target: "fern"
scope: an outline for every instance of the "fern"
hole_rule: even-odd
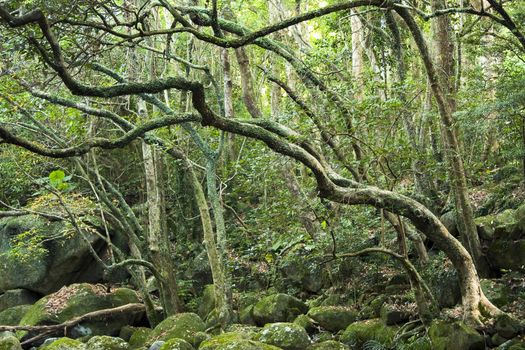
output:
[[[375,340],[367,340],[363,345],[362,349],[365,350],[387,350],[387,347],[383,344]]]

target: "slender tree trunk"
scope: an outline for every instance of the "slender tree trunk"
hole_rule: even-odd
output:
[[[462,237],[477,266],[481,273],[488,274],[487,265],[483,257],[480,240],[478,235],[468,191],[466,172],[464,167],[457,125],[454,121],[453,114],[456,108],[455,93],[455,73],[453,30],[448,16],[440,16],[432,22],[437,58],[437,69],[433,69],[433,77],[429,77],[440,114],[442,123],[442,128],[450,170],[449,172],[456,204],[457,220]],[[446,7],[443,0],[432,0],[431,4],[433,11],[439,10]],[[423,59],[431,60],[430,55]]]
[[[262,114],[256,103],[254,88],[253,87],[253,80],[250,69],[250,65],[248,56],[244,47],[242,47],[235,50],[236,57],[238,62],[241,79],[242,90],[243,96],[243,100],[246,106],[248,111],[253,118],[258,118],[262,117]]]
[[[153,262],[163,277],[163,281],[157,281],[161,295],[161,300],[167,316],[182,311],[182,304],[178,296],[177,280],[174,265],[173,254],[167,228],[165,203],[164,194],[163,164],[160,152],[153,147],[143,142],[142,145],[147,197],[148,219],[148,231],[147,236],[149,252]]]

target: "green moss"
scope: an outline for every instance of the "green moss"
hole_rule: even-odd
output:
[[[249,338],[245,333],[241,332],[226,332],[215,336],[209,339],[202,342],[198,350],[213,350],[217,349],[220,345],[234,343],[235,341],[242,340]]]
[[[365,342],[369,340],[374,340],[390,347],[397,328],[385,326],[379,319],[374,319],[372,320],[367,320],[353,323],[348,326],[341,336],[340,341],[354,349],[360,349]]]
[[[332,340],[328,340],[321,343],[315,344],[312,345],[307,348],[307,350],[349,350],[349,347],[346,345],[337,341]]]
[[[103,336],[97,336],[90,338],[86,345],[88,350],[128,350],[129,346],[123,339],[115,337]]]
[[[116,307],[131,303],[136,303],[140,302],[136,294],[133,290],[125,288],[121,288],[109,293],[99,290],[97,286],[85,283],[83,284],[76,284],[63,288],[58,292],[45,297],[41,299],[31,307],[20,321],[20,325],[26,325],[31,326],[45,324],[57,324],[94,311]],[[116,335],[124,325],[132,324],[138,316],[134,314],[121,313],[100,321],[92,321],[81,324],[89,335]],[[87,334],[75,334],[74,331],[71,333],[73,338],[82,336]],[[20,332],[19,337],[25,336],[26,332]],[[61,306],[56,307],[52,306],[57,304]]]
[[[30,309],[31,305],[18,305],[20,306],[15,306],[0,312],[0,325],[9,326],[13,326],[18,325],[20,321],[24,316],[29,309]]]
[[[308,311],[308,307],[301,300],[285,294],[274,294],[262,299],[254,306],[253,313],[254,318],[258,325],[265,325],[266,323],[281,322],[292,322],[299,314],[304,314]]]
[[[193,313],[181,313],[169,317],[156,326],[154,330],[151,333],[146,343],[148,345],[157,340],[163,340],[165,341],[174,338],[178,338],[183,339],[192,344],[194,344],[196,339],[195,337],[197,332],[203,332],[206,328],[204,323],[198,315]]]
[[[0,350],[22,350],[22,348],[19,341],[12,333],[6,333],[0,333]]]
[[[233,339],[229,341],[224,340],[224,342],[211,349],[216,350],[282,350],[281,348],[267,344],[262,343],[257,341],[242,339]],[[198,350],[204,349],[201,345]],[[210,349],[209,347],[205,349]]]
[[[165,343],[162,346],[159,350],[194,350],[194,348],[189,343],[182,339],[175,338],[169,340]]]
[[[304,350],[310,343],[310,339],[305,329],[300,326],[293,323],[274,323],[272,324],[267,324],[259,334],[257,341],[258,340],[264,343],[280,347],[285,350]]]
[[[458,349],[473,350],[485,350],[485,344],[483,336],[478,333],[475,329],[466,325],[462,322],[456,322],[450,323],[438,320],[433,321],[429,329],[429,336],[434,346],[433,350],[454,350]]]
[[[320,326],[329,331],[334,332],[345,329],[348,325],[357,320],[358,314],[356,311],[348,307],[336,306],[321,306],[319,307],[314,307],[308,312],[308,316],[320,325]]]
[[[147,341],[149,337],[152,332],[152,329],[143,327],[145,328],[138,328],[134,331],[129,340],[129,344],[131,349],[136,349],[142,347]]]
[[[76,340],[68,338],[61,338],[57,340],[48,345],[41,348],[38,350],[87,350],[86,345]]]

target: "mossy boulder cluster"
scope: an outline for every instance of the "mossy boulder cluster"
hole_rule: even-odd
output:
[[[0,219],[0,253],[3,257],[0,266],[0,293],[17,289],[23,289],[43,295],[54,292],[63,286],[80,281],[85,282],[94,282],[100,280],[103,272],[93,262],[88,243],[76,234],[66,238],[67,230],[63,221],[50,222],[40,217],[32,215],[19,216]],[[13,243],[12,239],[21,234],[29,234],[38,235],[45,240],[44,248],[47,252],[23,254],[24,258],[19,258],[12,253]],[[88,234],[87,238],[92,246],[96,249],[102,249],[103,241],[95,234]],[[0,309],[2,304],[0,299]]]

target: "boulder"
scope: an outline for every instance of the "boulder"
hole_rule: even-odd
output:
[[[459,235],[456,213],[455,211],[449,211],[440,216],[440,220],[447,229],[449,233],[456,237]]]
[[[19,341],[14,334],[13,334],[9,332],[2,332],[4,333],[0,333],[0,350],[22,350],[22,348]]]
[[[39,350],[87,350],[87,349],[86,345],[79,341],[74,339],[69,338],[65,337],[67,338],[62,338],[55,340],[54,341],[39,348]]]
[[[298,315],[307,313],[308,307],[300,300],[294,297],[284,294],[273,294],[262,299],[257,303],[255,305],[253,311],[253,316],[257,324],[261,326],[265,325],[266,323],[283,322],[292,322]]]
[[[293,323],[302,327],[303,328],[310,334],[315,332],[318,331],[318,327],[316,325],[314,320],[308,316],[306,315],[299,315],[293,322]]]
[[[244,332],[233,331],[227,332],[214,336],[209,339],[202,342],[198,350],[213,350],[218,349],[222,345],[234,343],[241,340],[249,340],[253,339],[253,334],[248,334]]]
[[[267,344],[255,341],[249,340],[241,339],[239,340],[235,340],[229,341],[219,345],[212,349],[217,350],[282,350],[281,348]],[[199,350],[203,349],[201,347]]]
[[[328,340],[317,344],[310,345],[306,350],[349,350],[350,348],[346,345],[337,341],[332,340]]]
[[[33,304],[40,299],[40,296],[34,293],[24,289],[16,289],[10,290],[4,292],[0,297],[0,312],[7,309],[15,306],[24,305],[29,305]]]
[[[290,258],[285,259],[281,264],[279,268],[282,277],[281,281],[290,286],[293,286],[307,292],[316,293],[320,291],[323,287],[322,268],[318,261],[314,259],[309,259],[302,256],[290,255]]]
[[[503,240],[494,240],[489,247],[488,254],[489,261],[494,269],[503,270],[520,270],[525,268],[525,239],[515,241]]]
[[[387,347],[391,345],[397,328],[387,326],[378,319],[373,319],[353,323],[348,326],[340,337],[340,341],[354,349],[361,349],[366,342],[371,340],[376,341]]]
[[[117,337],[103,336],[95,336],[90,338],[86,345],[87,349],[92,350],[128,350],[129,346],[123,339]]]
[[[20,306],[15,306],[0,312],[0,325],[7,326],[14,326],[18,325],[23,317],[26,313],[31,307],[31,305],[18,305]]]
[[[57,292],[42,298],[29,309],[20,322],[20,325],[34,326],[48,324],[59,324],[82,315],[99,310],[113,308],[132,303],[139,303],[140,301],[136,293],[132,289],[120,288],[109,292],[102,286],[84,283],[64,287]],[[129,312],[122,312],[106,317],[102,320],[92,320],[84,322],[68,330],[68,335],[73,338],[98,335],[118,335],[121,328],[126,325],[131,325],[143,318],[143,313]],[[20,336],[28,337],[27,332],[21,332]]]
[[[485,344],[484,337],[478,333],[475,329],[459,321],[451,323],[437,320],[433,321],[429,329],[429,336],[433,345],[435,350],[455,350],[459,349],[466,350],[485,350]]]
[[[131,348],[134,349],[139,348],[144,345],[147,341],[152,331],[152,329],[144,327],[138,327],[132,334],[128,342]]]
[[[317,323],[323,328],[331,332],[337,332],[346,328],[350,324],[358,319],[358,312],[353,309],[349,307],[337,306],[321,306],[319,307],[315,307],[310,309],[307,315]]]
[[[502,337],[507,339],[511,339],[520,333],[523,327],[518,320],[506,314],[502,314],[496,318],[495,327],[496,332]]]
[[[198,339],[202,340],[199,336],[199,332],[204,332],[206,328],[205,324],[201,318],[195,313],[181,313],[169,317],[164,320],[155,327],[146,340],[146,345],[149,345],[158,340],[166,341],[175,338],[182,339],[193,345],[199,343]]]
[[[411,315],[412,314],[397,305],[384,303],[381,308],[380,315],[382,320],[387,326],[399,324],[404,323],[408,321]]]
[[[50,222],[40,217],[32,215],[0,219],[0,256],[5,253],[6,257],[0,260],[0,293],[10,290],[21,288],[44,295],[55,291],[65,285],[80,281],[87,282],[97,282],[102,276],[102,271],[91,271],[92,266],[98,266],[93,261],[88,244],[81,238],[76,235],[69,235],[65,237],[63,233],[66,229],[63,222]],[[21,234],[32,235],[38,235],[45,239],[47,237],[60,237],[58,238],[51,238],[43,243],[43,249],[32,247],[36,251],[29,251],[25,248],[21,248],[14,254],[10,254],[13,250],[13,239]],[[90,234],[88,240],[97,250],[101,249],[104,241],[94,234]]]
[[[305,329],[293,323],[274,323],[270,324],[267,324],[259,334],[258,341],[268,344],[276,346],[285,350],[303,350],[310,345],[311,341]]]
[[[248,325],[256,325],[256,322],[253,316],[253,313],[254,305],[249,305],[241,310],[239,314],[239,319],[240,323]]]
[[[194,350],[194,348],[189,343],[182,339],[174,338],[167,341],[161,346],[159,350]]]
[[[198,308],[198,314],[202,319],[206,319],[206,318],[214,309],[216,305],[215,288],[215,287],[212,283],[211,285],[207,285],[205,286],[203,291],[202,300]]]

